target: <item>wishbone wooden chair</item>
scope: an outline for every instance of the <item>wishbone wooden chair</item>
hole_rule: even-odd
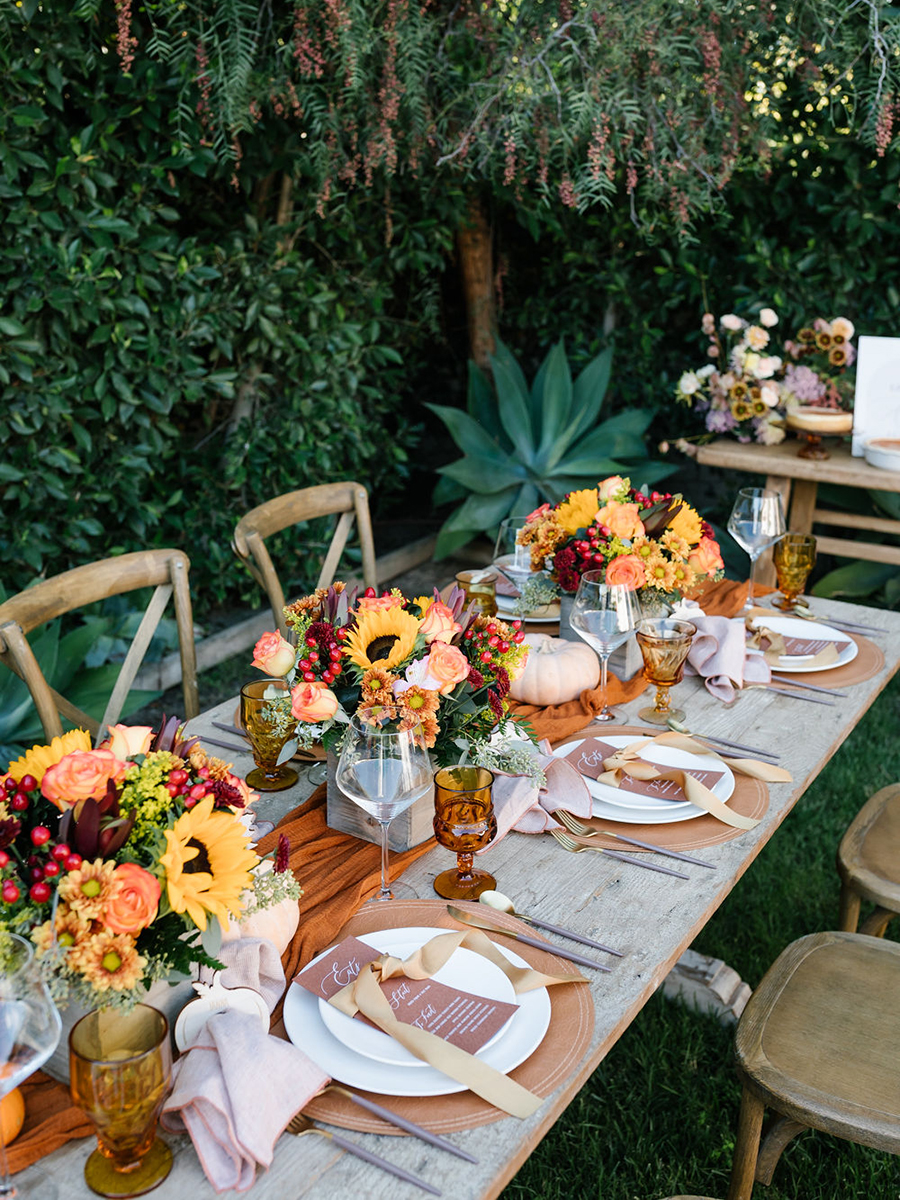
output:
[[[857,931],[862,901],[872,902],[877,906],[859,928],[859,932],[882,937],[890,920],[900,913],[900,784],[895,783],[882,789],[870,798],[847,828],[837,852],[837,867],[841,882],[839,926],[842,930]]]
[[[309,487],[278,496],[252,509],[241,518],[234,531],[232,548],[267,594],[276,625],[285,636],[287,631],[283,616],[285,595],[264,540],[293,525],[326,515],[340,514],[316,586],[327,587],[333,580],[354,521],[358,526],[362,555],[363,580],[366,587],[377,587],[374,547],[367,491],[360,483],[347,481]]]
[[[108,725],[116,723],[169,599],[173,598],[180,648],[185,720],[199,714],[197,675],[189,581],[189,558],[182,552],[171,548],[134,552],[81,566],[40,582],[0,604],[0,660],[27,684],[48,740],[63,733],[61,714],[78,727],[87,728],[97,741]],[[50,687],[25,636],[43,624],[82,607],[110,597],[149,587],[155,589],[122,665],[101,721],[88,715]]]

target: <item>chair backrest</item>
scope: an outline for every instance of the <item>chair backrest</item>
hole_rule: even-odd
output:
[[[41,582],[0,604],[0,661],[21,677],[28,687],[48,739],[62,734],[61,714],[76,725],[86,727],[97,741],[110,724],[115,724],[170,597],[174,597],[174,606],[181,656],[185,720],[199,714],[196,662],[188,576],[190,559],[181,551],[166,548],[131,553],[81,566]],[[34,629],[69,612],[110,597],[146,587],[155,589],[121,668],[101,722],[88,715],[50,688],[25,636]]]
[[[340,514],[316,587],[328,586],[332,582],[355,518],[358,527],[362,556],[363,579],[366,587],[377,587],[374,547],[367,492],[364,486],[355,482],[347,481],[309,487],[278,496],[251,510],[242,517],[234,531],[232,548],[267,594],[276,625],[283,634],[287,632],[283,615],[285,600],[284,592],[265,544],[266,538],[295,524],[325,515]]]

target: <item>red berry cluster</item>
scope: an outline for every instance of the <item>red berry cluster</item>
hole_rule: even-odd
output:
[[[502,664],[502,656],[509,652],[513,643],[518,644],[524,640],[524,634],[521,629],[521,622],[517,620],[512,623],[513,634],[510,641],[504,637],[504,627],[491,620],[486,626],[479,628],[472,626],[465,632],[464,639],[467,643],[466,656],[472,664],[478,664],[477,669],[480,674],[486,668],[494,674]]]
[[[11,811],[20,815],[3,830],[7,848],[0,850],[0,898],[5,905],[11,905],[23,899],[26,892],[29,901],[44,906],[52,900],[53,886],[62,873],[77,869],[82,863],[82,857],[63,842],[53,843],[51,830],[43,824],[34,824],[28,832],[29,853],[25,855],[23,847],[15,845],[15,839],[28,820],[33,804],[32,793],[38,789],[38,782],[32,775],[25,775],[18,783],[10,777],[5,780],[6,804]]]
[[[185,808],[190,809],[209,794],[215,794],[215,781],[210,779],[209,768],[204,766],[193,774],[185,768],[177,767],[170,771],[165,786],[170,795],[174,799],[180,799]]]
[[[342,628],[336,628],[327,621],[316,621],[309,626],[300,647],[301,655],[298,660],[297,667],[301,678],[306,682],[321,682],[329,686],[339,677],[342,667],[343,651],[340,644],[347,636],[347,631]]]

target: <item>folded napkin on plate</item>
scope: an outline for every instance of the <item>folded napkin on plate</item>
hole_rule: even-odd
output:
[[[211,1017],[197,1035],[191,1048],[174,1064],[174,1087],[164,1107],[160,1122],[167,1131],[189,1133],[205,1173],[216,1192],[248,1190],[255,1180],[257,1165],[270,1166],[275,1144],[291,1117],[316,1095],[330,1079],[295,1046],[263,1031],[257,1017],[231,1009]],[[252,987],[263,995],[271,1011],[284,989],[285,980],[275,948],[263,939],[245,938],[223,945],[218,956],[227,968],[220,978],[227,987]]]
[[[747,647],[744,620],[740,617],[708,616],[694,601],[684,600],[674,609],[673,616],[691,622],[698,629],[687,658],[686,673],[700,676],[711,694],[725,703],[730,703],[735,697],[735,688],[740,688],[747,684],[765,684],[771,680],[771,668],[760,653]]]
[[[540,752],[535,756],[546,776],[546,785],[542,787],[528,777],[509,775],[496,771],[492,792],[493,805],[498,825],[498,832],[491,847],[511,830],[528,833],[539,833],[559,825],[552,817],[554,811],[562,807],[577,816],[590,817],[592,813],[591,795],[583,777],[571,764],[550,754],[549,742],[540,742]]]

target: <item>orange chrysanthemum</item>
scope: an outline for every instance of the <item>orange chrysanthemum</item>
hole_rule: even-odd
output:
[[[98,991],[126,991],[135,988],[142,978],[148,961],[137,952],[132,936],[124,934],[116,934],[102,929],[86,939],[69,953],[69,966],[80,973]]]
[[[79,868],[68,872],[59,884],[58,893],[61,901],[66,902],[69,906],[83,921],[102,920],[106,907],[120,886],[114,877],[115,863],[111,861],[105,862],[99,858],[91,862],[84,861]]]

